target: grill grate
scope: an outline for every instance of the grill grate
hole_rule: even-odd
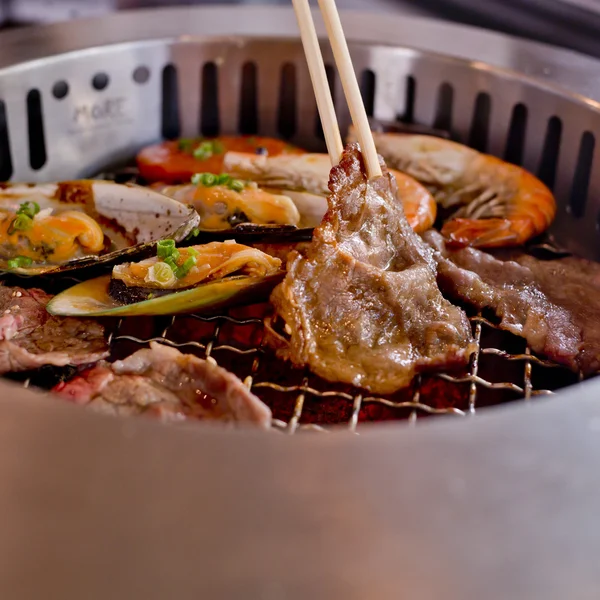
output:
[[[118,352],[118,345],[122,343],[143,347],[152,341],[162,342],[186,352],[192,352],[203,358],[211,358],[237,374],[253,392],[272,407],[277,428],[291,434],[300,429],[325,430],[327,426],[344,425],[352,431],[356,431],[360,422],[371,420],[408,418],[413,424],[422,416],[444,414],[462,416],[475,413],[478,407],[496,403],[489,393],[499,391],[512,396],[512,400],[550,395],[558,387],[555,382],[544,388],[548,377],[542,377],[540,387],[533,384],[532,373],[534,365],[545,370],[554,370],[573,379],[573,375],[560,366],[532,355],[528,347],[521,352],[513,352],[509,348],[518,338],[503,334],[510,342],[503,348],[486,345],[482,340],[483,334],[500,332],[493,323],[479,314],[470,317],[477,346],[466,374],[439,372],[417,377],[411,389],[400,393],[398,397],[384,397],[372,396],[353,388],[334,386],[302,371],[299,383],[293,383],[295,373],[291,366],[275,358],[262,343],[268,308],[263,304],[226,314],[207,316],[199,315],[172,317],[159,334],[146,337],[133,335],[123,331],[124,321],[120,320],[110,341],[114,352]],[[491,370],[501,376],[507,364],[517,364],[520,378],[496,380],[488,374],[480,375],[480,363],[484,357],[495,357],[501,361],[502,367],[495,367]],[[193,333],[182,339],[177,335],[180,330],[193,331],[190,322],[213,330],[204,338],[196,339]],[[305,406],[309,400],[322,405],[316,414],[305,420]],[[278,376],[261,378],[261,364],[264,360],[269,362],[268,372]],[[439,392],[424,394],[425,382],[432,383]],[[369,410],[370,406],[386,408],[383,416]],[[445,404],[448,398],[458,398],[458,402]],[[243,316],[244,311],[250,314],[260,312],[261,316]],[[236,360],[242,356],[251,360]],[[246,339],[256,343],[245,344]],[[251,330],[240,333],[243,328]]]
[[[521,399],[530,400],[539,396],[551,395],[556,389],[577,382],[579,377],[561,366],[534,356],[520,338],[499,330],[494,323],[480,314],[469,316],[477,348],[466,371],[452,373],[441,371],[417,376],[411,387],[388,397],[373,396],[349,386],[332,384],[276,358],[270,349],[263,345],[266,322],[272,314],[268,303],[231,309],[225,313],[210,315],[185,315],[165,317],[140,317],[114,320],[108,339],[111,349],[111,360],[123,358],[154,341],[159,342],[213,361],[235,373],[253,392],[273,409],[275,429],[290,434],[303,430],[327,431],[334,426],[343,426],[355,433],[365,421],[408,420],[412,425],[425,416],[446,415],[463,416],[474,415],[481,407]],[[21,381],[24,387],[45,385],[34,376]],[[77,279],[70,277],[62,279],[61,287],[72,284]]]
[[[322,148],[322,136],[301,45],[297,40],[250,37],[182,39],[166,37],[138,43],[98,46],[93,51],[60,55],[0,72],[0,178],[30,181],[53,180],[84,176],[125,163],[138,148],[157,139],[199,134],[244,132],[285,137],[308,149]],[[360,74],[364,98],[370,115],[377,121],[399,120],[412,126],[445,130],[448,137],[522,165],[545,181],[558,197],[559,213],[551,231],[557,243],[568,250],[597,259],[600,173],[595,166],[596,140],[600,134],[600,114],[597,105],[546,84],[546,58],[534,69],[524,69],[529,62],[525,52],[501,53],[519,56],[517,63],[505,58],[498,63],[545,75],[537,80],[471,60],[457,59],[423,50],[352,42],[353,63]],[[499,331],[484,313],[470,315],[478,350],[465,372],[419,375],[410,388],[389,397],[374,397],[347,386],[333,385],[275,359],[262,344],[266,313],[264,306],[218,315],[119,321],[110,339],[114,359],[133,352],[154,339],[203,357],[211,357],[245,381],[274,411],[277,428],[289,432],[342,424],[355,432],[365,420],[406,419],[413,423],[436,414],[471,415],[483,407],[521,398],[531,400],[578,381],[576,374],[534,356],[520,338]],[[338,79],[328,70],[342,127],[350,122]],[[41,373],[28,379],[18,376],[24,385],[47,386]]]

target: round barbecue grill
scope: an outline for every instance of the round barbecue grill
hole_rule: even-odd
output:
[[[366,443],[340,435],[302,438],[293,447],[249,433],[234,434],[187,427],[163,427],[144,419],[120,421],[93,415],[4,381],[5,443],[18,443],[24,450],[24,470],[44,489],[49,482],[36,477],[42,454],[62,472],[52,487],[66,484],[66,464],[81,476],[83,463],[73,460],[66,447],[95,464],[109,486],[122,485],[107,502],[152,488],[143,519],[156,518],[163,533],[165,505],[201,489],[253,489],[247,504],[230,499],[217,509],[219,495],[199,502],[214,513],[224,530],[209,528],[207,540],[225,539],[230,545],[257,530],[241,517],[253,518],[265,502],[281,502],[270,523],[261,520],[270,541],[263,550],[278,568],[266,578],[268,561],[257,558],[249,546],[237,547],[239,562],[249,561],[235,582],[227,582],[223,565],[214,567],[206,580],[192,582],[194,571],[178,550],[184,575],[176,584],[233,596],[274,598],[335,597],[347,590],[345,581],[319,571],[313,556],[299,568],[297,551],[275,558],[284,535],[298,535],[302,529],[281,527],[286,518],[324,527],[363,527],[365,498],[345,506],[341,490],[348,475],[350,495],[373,464],[379,466],[378,475],[369,474],[364,481],[371,493],[394,494],[399,490],[385,478],[402,466],[416,486],[415,472],[433,481],[445,462],[468,458],[454,487],[429,491],[461,498],[461,488],[478,469],[495,436],[513,437],[496,469],[507,482],[527,473],[539,455],[520,471],[512,461],[521,447],[519,433],[551,427],[563,412],[575,417],[585,404],[572,411],[573,398],[599,395],[599,381],[579,382],[577,376],[531,354],[521,340],[500,332],[481,314],[470,315],[478,349],[466,373],[419,376],[410,389],[390,397],[372,397],[351,388],[332,385],[272,359],[261,345],[264,311],[259,307],[252,311],[160,319],[140,330],[137,321],[123,320],[110,338],[113,356],[127,355],[154,339],[213,359],[236,373],[274,409],[276,430],[291,433],[304,429],[365,431]],[[140,147],[162,138],[238,133],[283,137],[309,149],[324,149],[315,103],[292,11],[281,8],[141,10],[95,20],[10,33],[0,37],[0,179],[44,181],[94,176],[126,164]],[[600,135],[600,87],[591,76],[600,66],[596,61],[560,50],[428,20],[349,14],[343,19],[368,112],[375,120],[408,122],[442,131],[454,139],[519,164],[537,174],[556,194],[559,211],[551,232],[553,246],[600,260],[600,173],[594,155],[596,136]],[[482,407],[523,399],[502,416],[493,411],[476,422],[448,420],[415,431],[370,429],[364,421],[407,420],[412,423],[429,414],[470,415]],[[87,518],[96,536],[103,529],[94,500],[79,507],[68,515],[60,504],[53,506],[65,521],[68,535],[78,536],[74,523]],[[328,497],[340,503],[341,516],[314,521],[297,500],[305,493],[320,503]],[[356,597],[396,597],[392,588],[379,590],[370,579],[350,573],[347,578],[363,592]],[[343,129],[350,123],[339,82],[330,66],[330,79]],[[84,570],[101,598],[115,591],[89,565]],[[396,523],[408,521],[408,504],[394,508],[385,499],[381,510]],[[473,512],[455,513],[468,520],[483,510],[490,486],[473,503]],[[344,570],[343,557],[356,565],[346,549],[328,563],[335,574]],[[296,568],[307,575],[318,572],[323,579],[302,583],[287,574]],[[572,468],[558,461],[553,478],[577,471],[585,461]],[[97,493],[103,486],[88,472],[85,493]],[[446,443],[443,458],[423,449],[428,444]],[[132,578],[123,574],[111,583],[132,591]],[[348,542],[362,558],[366,547],[352,533]],[[175,525],[182,540],[199,540],[184,529],[184,518]],[[160,477],[175,478],[169,492],[155,487]],[[120,532],[132,531],[125,513],[117,513]],[[19,380],[21,387],[44,387],[35,376]],[[73,595],[78,588],[65,570],[64,589]],[[329,463],[311,474],[304,460]],[[367,539],[384,531],[381,521],[365,532]],[[235,512],[236,531],[226,525],[226,510]],[[412,465],[401,455],[420,451],[422,457]],[[206,457],[227,459],[225,473]],[[150,562],[157,556],[147,544],[141,552]],[[538,449],[548,439],[527,433]],[[456,530],[447,524],[439,529],[440,539]],[[218,543],[216,552],[223,560],[230,548]],[[200,467],[196,461],[201,448],[210,449]],[[153,533],[135,528],[136,534],[149,542]],[[304,538],[298,546],[309,553],[312,541]],[[155,579],[172,583],[177,578],[161,573]],[[27,439],[29,431],[47,441],[34,443]],[[572,385],[552,400],[540,398]],[[197,445],[183,458],[176,450]],[[189,479],[195,467],[205,480]],[[4,459],[0,467],[7,474],[12,463]],[[45,508],[34,513],[41,519],[50,517]],[[398,443],[398,463],[389,464]],[[425,585],[417,569],[413,582]],[[498,597],[518,596],[506,589]],[[7,562],[19,573],[14,556]],[[181,466],[174,476],[168,464]],[[509,538],[497,540],[500,551]],[[124,539],[116,532],[109,543]],[[17,510],[10,498],[6,510]],[[497,579],[498,590],[509,583]],[[391,583],[399,574],[386,573]],[[333,64],[325,44],[324,57]],[[37,547],[41,561],[49,558]],[[426,511],[416,519],[425,524]]]

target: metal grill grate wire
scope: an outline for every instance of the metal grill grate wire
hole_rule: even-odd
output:
[[[456,374],[441,371],[416,376],[407,400],[368,395],[360,390],[347,387],[343,389],[313,377],[307,370],[302,372],[300,381],[294,384],[292,367],[284,361],[276,360],[272,353],[263,343],[268,311],[258,316],[235,316],[235,310],[228,313],[205,315],[196,314],[167,317],[166,322],[151,318],[153,331],[159,326],[159,334],[145,337],[124,330],[124,324],[128,324],[127,330],[135,329],[135,318],[117,320],[108,337],[112,357],[119,355],[118,346],[124,343],[132,345],[127,354],[146,346],[151,342],[163,343],[186,353],[190,352],[232,370],[255,394],[269,404],[286,407],[289,417],[283,418],[274,407],[274,426],[276,430],[290,434],[305,430],[327,431],[332,426],[343,426],[356,433],[361,423],[367,420],[379,420],[377,416],[368,419],[362,414],[372,407],[381,407],[391,412],[387,419],[407,419],[413,425],[423,416],[440,415],[466,416],[475,414],[480,407],[491,404],[488,396],[497,391],[511,393],[511,400],[523,399],[528,401],[535,397],[551,395],[559,385],[551,385],[550,377],[542,376],[537,387],[533,380],[533,368],[566,373],[573,383],[582,379],[559,365],[533,355],[527,346],[521,351],[511,351],[509,340],[520,340],[502,331],[504,344],[488,345],[482,342],[485,333],[501,332],[495,324],[480,314],[470,316],[476,348],[466,372]],[[481,360],[490,355],[504,365],[517,364],[522,365],[521,375],[494,381],[480,373]],[[427,379],[442,381],[448,386],[440,393],[452,396],[455,389],[467,387],[464,406],[440,405],[440,396],[423,393]],[[178,340],[174,330],[183,318],[207,327],[212,326],[212,333],[200,342],[194,334],[193,327],[182,327],[186,334]],[[320,410],[328,411],[328,422],[307,422],[305,418],[306,403],[317,401]],[[259,378],[264,358],[269,359],[269,373],[278,377]],[[245,337],[257,343],[245,344],[240,341],[242,328],[253,328]],[[63,286],[81,281],[75,277],[63,277]],[[25,388],[33,385],[30,377],[21,382]],[[244,367],[245,362],[242,357],[252,358],[249,367]],[[254,307],[250,306],[243,309],[254,315]],[[493,370],[495,374],[504,370],[500,367]],[[225,326],[229,326],[230,332],[225,336]],[[315,420],[324,421],[318,413]]]
[[[305,372],[299,385],[285,385],[269,380],[257,380],[261,360],[269,352],[262,343],[265,324],[263,318],[238,318],[225,314],[211,316],[193,315],[186,317],[214,327],[210,340],[206,344],[193,339],[175,341],[169,337],[179,317],[173,316],[160,335],[146,338],[121,333],[124,320],[120,320],[109,340],[112,347],[121,342],[131,342],[141,348],[153,341],[164,343],[185,352],[193,351],[202,357],[217,362],[214,353],[225,353],[234,358],[238,356],[252,356],[251,366],[245,373],[236,368],[232,369],[257,396],[264,397],[267,390],[276,393],[291,409],[291,417],[286,421],[277,417],[274,422],[275,428],[292,435],[299,430],[313,430],[326,431],[327,427],[310,423],[303,423],[303,415],[307,398],[316,399],[324,405],[333,400],[342,401],[348,405],[350,417],[335,424],[345,426],[352,432],[357,432],[362,408],[369,405],[380,405],[396,411],[409,411],[408,420],[414,424],[421,416],[442,414],[464,416],[476,413],[480,396],[490,390],[506,390],[514,393],[516,398],[529,399],[533,397],[552,394],[552,389],[535,388],[532,382],[532,362],[544,368],[561,368],[554,364],[535,357],[528,348],[522,353],[511,353],[504,349],[492,347],[482,347],[481,339],[483,328],[496,329],[495,325],[480,315],[470,317],[477,348],[471,360],[468,372],[463,375],[455,375],[443,372],[434,373],[428,376],[443,380],[452,386],[469,385],[468,404],[465,410],[454,406],[440,407],[423,402],[422,393],[423,376],[417,376],[410,401],[398,402],[388,398],[365,395],[357,390],[353,393],[309,385],[309,372]],[[503,361],[518,362],[523,364],[522,382],[517,383],[510,381],[492,382],[478,375],[481,356],[494,355]],[[260,330],[260,342],[251,348],[243,347],[230,340],[220,340],[224,323],[238,328],[251,326]],[[283,362],[279,362],[282,372],[290,367]]]

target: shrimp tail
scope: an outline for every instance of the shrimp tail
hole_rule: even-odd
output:
[[[464,247],[468,246],[486,248],[516,246],[525,242],[534,232],[533,224],[528,220],[514,220],[498,218],[480,219],[469,219],[457,218],[444,223],[441,232],[448,240],[450,246],[459,247]]]

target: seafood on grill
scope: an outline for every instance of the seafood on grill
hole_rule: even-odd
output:
[[[327,209],[326,196],[330,194],[328,185],[331,162],[327,154],[281,155],[276,157],[229,152],[224,157],[223,169],[232,176],[254,181],[266,189],[276,190],[291,197],[299,209],[305,227],[316,227],[321,221]],[[391,168],[389,173],[393,174],[406,217],[411,227],[419,234],[427,230],[434,224],[437,212],[437,205],[431,194],[413,178]]]
[[[72,316],[98,316],[153,315],[187,313],[221,307],[246,300],[259,300],[266,297],[283,276],[280,260],[254,248],[239,244],[232,240],[201,245],[177,248],[172,240],[163,240],[157,244],[156,255],[138,262],[123,263],[114,267],[111,275],[103,276],[80,283],[56,296],[48,305],[48,311],[55,315]]]
[[[233,178],[227,174],[215,175],[208,173],[195,175],[191,184],[173,185],[160,183],[152,185],[152,189],[181,202],[194,207],[200,216],[199,231],[221,231],[234,233],[257,230],[256,225],[261,226],[258,230],[268,231],[268,226],[297,228],[300,224],[301,216],[295,203],[288,195],[260,189],[256,183]]]
[[[600,371],[600,264],[573,256],[551,260],[542,260],[520,251],[504,251],[495,256],[473,248],[451,249],[439,233],[430,230],[424,237],[436,250],[435,256],[438,264],[438,281],[441,289],[451,297],[481,310],[491,309],[499,320],[499,327],[524,338],[533,351],[573,370],[588,375]]]
[[[304,151],[278,139],[256,136],[221,136],[214,138],[199,138],[181,139],[174,141],[165,141],[142,149],[137,156],[137,164],[141,176],[149,182],[155,182],[187,184],[194,174],[206,172],[220,175],[223,171],[223,160],[226,152],[232,151],[273,156],[284,154],[300,154]]]
[[[103,181],[81,180],[47,184],[5,184],[0,191],[0,270],[32,275],[60,272],[100,264],[108,264],[145,252],[158,240],[168,237],[181,242],[199,225],[199,217],[194,209],[156,192],[140,186],[119,184]]]
[[[389,394],[408,385],[416,373],[430,369],[466,365],[474,348],[470,324],[464,312],[443,298],[437,286],[432,251],[409,226],[398,198],[395,182],[382,163],[384,176],[368,182],[358,144],[352,144],[345,150],[340,164],[331,171],[329,207],[322,224],[314,230],[313,240],[304,253],[292,252],[288,260],[287,275],[270,297],[277,316],[268,327],[267,342],[276,349],[277,354],[298,366],[306,366],[326,380],[346,383],[380,394]]]
[[[389,165],[415,178],[429,189],[442,209],[448,214],[441,231],[452,245],[490,248],[521,245],[547,230],[556,215],[556,202],[552,193],[539,179],[520,167],[454,142],[432,136],[374,132],[373,136],[378,151]],[[356,135],[352,129],[349,136],[352,141]]]
[[[70,365],[84,365],[94,363],[110,355],[103,325],[91,319],[63,318],[51,316],[45,308],[52,297],[40,289],[29,289],[0,285],[0,374],[33,370],[46,365],[51,365],[60,367]]]
[[[143,414],[155,416],[164,421],[179,421],[187,419],[216,421],[232,424],[248,424],[264,429],[270,428],[271,412],[235,375],[216,365],[212,359],[204,360],[190,354],[183,354],[177,350],[151,341],[149,349],[141,349],[123,360],[116,361],[111,364],[103,363],[81,373],[68,382],[58,384],[53,391],[66,399],[104,413],[115,415],[130,415]]]

